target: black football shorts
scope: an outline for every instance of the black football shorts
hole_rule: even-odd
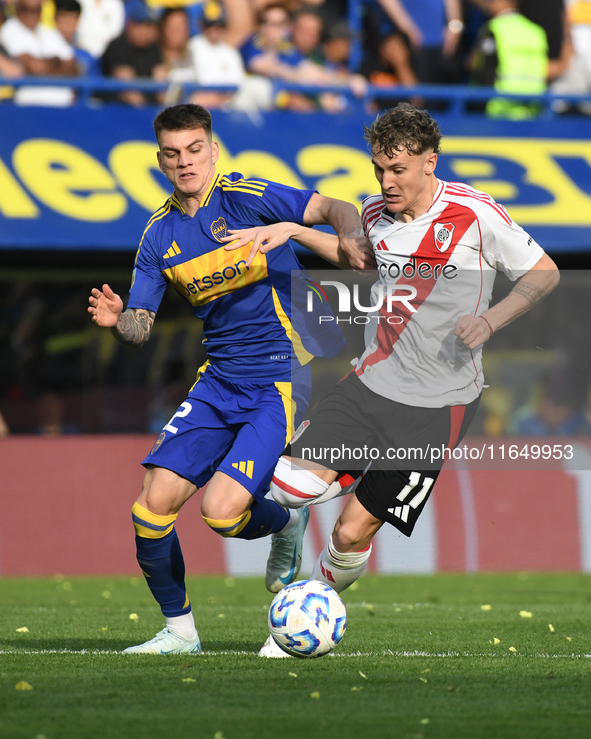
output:
[[[410,535],[430,495],[443,464],[453,450],[463,438],[476,412],[479,398],[464,406],[447,406],[439,408],[428,408],[405,405],[377,394],[365,386],[354,373],[350,373],[333,388],[296,432],[287,452],[295,459],[299,458],[354,477],[364,474],[356,490],[357,498],[372,515],[393,525],[406,536]]]

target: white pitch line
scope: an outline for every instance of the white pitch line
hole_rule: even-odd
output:
[[[591,654],[584,653],[558,654],[539,653],[531,654],[518,652],[514,653],[501,652],[487,653],[451,652],[434,653],[422,651],[398,651],[386,650],[382,652],[333,653],[328,656],[336,658],[355,658],[359,657],[368,658],[396,657],[401,658],[462,658],[505,657],[524,657],[540,659],[591,659]],[[119,655],[123,653],[115,650],[90,650],[46,649],[44,650],[0,650],[0,655],[28,655],[32,656],[53,654],[58,655]],[[232,650],[225,651],[206,651],[194,654],[184,654],[185,657],[211,657],[234,656],[258,656],[256,652]]]

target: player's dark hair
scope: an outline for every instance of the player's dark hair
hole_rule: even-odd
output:
[[[165,109],[158,114],[154,120],[153,125],[157,141],[162,131],[180,131],[201,128],[210,136],[212,132],[212,120],[211,115],[207,109],[200,105],[194,104],[179,104]]]
[[[406,150],[413,154],[420,154],[430,150],[436,153],[440,152],[441,133],[437,124],[428,112],[406,102],[402,102],[395,107],[378,116],[372,124],[364,127],[364,137],[373,151],[391,157],[396,152]]]

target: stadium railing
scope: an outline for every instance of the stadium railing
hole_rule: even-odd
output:
[[[407,86],[399,85],[387,86],[369,85],[363,97],[356,97],[351,89],[343,85],[331,86],[303,85],[278,81],[273,81],[274,92],[285,91],[313,95],[329,92],[345,96],[353,107],[358,106],[365,107],[369,102],[380,101],[420,100],[422,105],[443,104],[446,113],[451,115],[484,114],[473,109],[475,105],[482,108],[487,101],[496,97],[537,104],[540,108],[539,117],[550,118],[562,113],[566,107],[584,103],[591,104],[591,95],[546,93],[541,95],[515,95],[504,93],[500,94],[493,88],[464,85],[427,85]],[[73,89],[77,93],[76,104],[93,106],[97,104],[96,94],[118,94],[132,89],[148,93],[168,92],[173,87],[176,100],[183,102],[192,91],[219,91],[232,93],[237,91],[236,86],[202,86],[195,83],[181,83],[157,82],[147,79],[121,80],[98,77],[65,77],[61,78],[27,77],[16,80],[8,80],[1,86],[15,90],[21,87],[64,87]],[[3,104],[10,104],[10,100],[5,100]]]

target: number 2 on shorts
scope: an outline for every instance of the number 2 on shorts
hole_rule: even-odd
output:
[[[178,427],[172,425],[172,421],[176,418],[182,418],[186,416],[190,413],[192,409],[192,405],[188,402],[184,401],[181,405],[179,409],[172,417],[168,423],[164,426],[163,431],[169,431],[174,434],[176,434],[178,430]]]

